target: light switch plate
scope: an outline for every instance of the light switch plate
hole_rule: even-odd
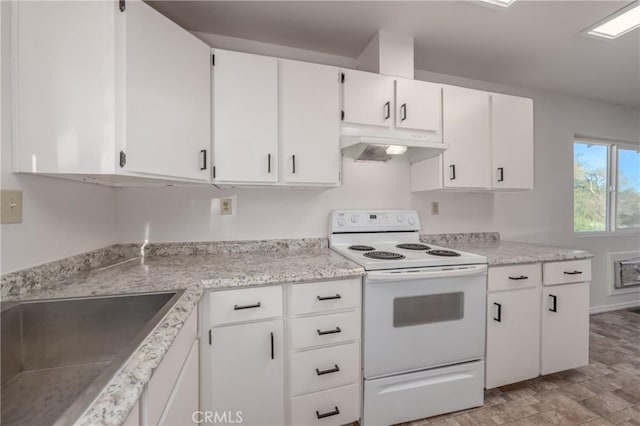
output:
[[[5,224],[22,223],[22,218],[23,205],[22,200],[22,191],[18,190],[8,190],[2,189],[0,199],[0,223]]]

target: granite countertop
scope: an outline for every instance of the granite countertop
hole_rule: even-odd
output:
[[[584,259],[589,259],[594,256],[590,253],[585,251],[538,245],[534,244],[508,241],[504,241],[499,239],[471,240],[455,239],[441,239],[436,240],[434,237],[423,235],[420,240],[426,243],[439,244],[451,248],[474,253],[485,256],[489,266],[495,266],[532,263],[560,261]]]
[[[45,264],[38,272],[15,273],[3,275],[3,301],[14,301],[154,292],[185,289],[181,297],[114,377],[78,421],[77,425],[120,424],[124,421],[184,324],[197,305],[204,291],[211,289],[220,289],[354,277],[365,275],[362,268],[320,244],[305,250],[292,250],[272,245],[263,250],[213,250],[182,246],[178,250],[156,247],[149,251],[159,256],[139,257],[117,263],[111,266],[69,274],[65,278],[47,281],[40,278],[48,272]],[[70,269],[68,263],[61,267],[53,261],[50,270]],[[87,263],[87,258],[76,261]]]

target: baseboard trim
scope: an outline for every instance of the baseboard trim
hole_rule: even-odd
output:
[[[598,306],[590,308],[590,314],[594,314],[606,312],[623,309],[631,308],[636,307],[640,307],[640,299],[632,301],[614,304]]]

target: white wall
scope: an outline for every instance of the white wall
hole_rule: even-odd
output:
[[[10,2],[0,0],[1,79],[0,131],[1,135],[1,185],[3,189],[21,189],[23,193],[23,223],[1,225],[0,270],[4,273],[44,263],[109,245],[116,242],[115,203],[115,191],[111,188],[35,176],[15,175],[11,173],[11,99],[9,33],[10,35]]]

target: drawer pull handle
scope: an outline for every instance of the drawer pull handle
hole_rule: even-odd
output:
[[[341,295],[339,294],[334,295],[336,296],[327,296],[325,297],[321,296],[317,296],[317,300],[320,301],[332,300],[341,299]]]
[[[260,302],[255,303],[257,304],[247,305],[238,306],[240,305],[234,305],[234,310],[239,310],[257,308],[262,307]]]
[[[334,364],[334,368],[323,370],[322,371],[317,368],[315,370],[318,376],[319,376],[332,373],[339,372],[340,370],[339,366],[336,364]]]
[[[497,308],[497,316],[494,316],[493,320],[498,322],[502,322],[501,321],[502,305],[500,303],[494,302],[494,304]]]
[[[568,271],[562,272],[566,275],[578,275],[582,274],[582,271],[575,270],[573,271]]]
[[[528,276],[521,275],[516,277],[509,276],[508,278],[511,280],[524,280],[528,279]]]
[[[319,329],[317,329],[318,336],[319,335],[325,335],[339,333],[343,330],[340,329],[340,327],[337,327],[333,330],[328,330],[322,331]]]
[[[550,297],[552,301],[552,305],[548,310],[552,312],[557,312],[557,296],[553,295],[550,294],[549,297]]]
[[[336,406],[333,411],[325,413],[322,413],[322,414],[317,411],[316,410],[316,415],[318,419],[320,419],[337,415],[341,414],[340,413],[339,408]]]

